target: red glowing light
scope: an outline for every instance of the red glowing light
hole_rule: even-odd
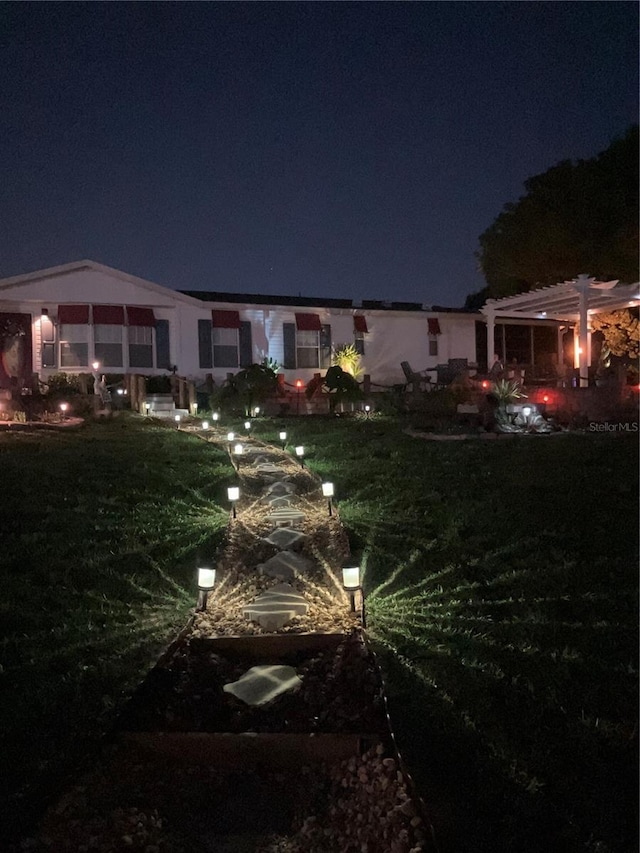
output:
[[[543,397],[543,402],[545,403],[549,402],[549,397],[546,393]]]
[[[301,379],[297,379],[295,382],[295,386],[299,389],[303,387],[303,382]]]
[[[483,380],[481,384],[483,389],[485,389],[489,388],[490,383],[486,380]]]

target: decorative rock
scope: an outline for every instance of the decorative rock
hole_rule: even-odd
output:
[[[279,527],[270,533],[264,540],[282,550],[297,550],[307,538],[305,534],[299,531],[289,528]]]
[[[271,631],[280,629],[297,615],[306,615],[308,611],[308,604],[303,597],[294,590],[289,584],[281,583],[265,591],[250,604],[243,608],[243,614],[247,619],[257,622],[264,630]]]
[[[299,689],[302,681],[293,667],[281,665],[258,665],[250,669],[237,681],[224,685],[223,690],[251,706],[259,706],[268,703],[283,693]]]
[[[290,527],[303,521],[305,517],[304,513],[297,509],[282,507],[274,510],[267,518],[268,521],[277,527],[283,526]]]
[[[268,486],[266,490],[267,494],[275,496],[281,496],[294,493],[296,491],[295,486],[291,483],[282,481],[278,481]]]
[[[258,570],[263,574],[285,580],[292,579],[301,574],[304,574],[313,568],[313,563],[309,560],[291,551],[283,551],[258,566]]]

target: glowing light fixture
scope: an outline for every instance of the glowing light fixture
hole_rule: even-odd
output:
[[[343,586],[345,590],[349,595],[350,599],[350,606],[351,612],[356,612],[356,593],[360,592],[361,608],[361,618],[363,627],[366,627],[365,614],[365,604],[364,591],[361,584],[360,577],[360,566],[349,566],[342,569],[343,581]]]
[[[334,494],[334,487],[333,483],[329,482],[322,483],[322,488],[323,496],[328,499],[328,507],[329,515],[332,516],[332,498]]]
[[[286,447],[287,433],[286,431],[280,431],[279,434],[279,438],[282,443],[282,448],[284,451]]]
[[[481,384],[481,387],[486,390],[487,389],[490,387],[490,382],[487,380],[483,380]]]
[[[549,401],[549,395],[545,394],[543,397],[543,401],[544,403],[548,403]]]
[[[145,411],[147,415],[149,415],[151,408],[151,404],[148,402],[147,401],[144,405]]]
[[[528,406],[524,406],[522,409],[522,413],[525,418],[527,418],[531,415],[532,411],[532,408]]]
[[[216,570],[208,567],[198,567],[198,600],[196,608],[197,612],[206,610],[208,596],[215,584],[216,574]]]
[[[364,406],[364,411],[366,416],[368,417],[371,411],[371,406],[367,404],[367,405]]]
[[[300,461],[301,466],[304,467],[304,446],[296,446],[295,449],[295,453],[298,458]]]
[[[236,443],[234,447],[234,454],[238,456],[243,454],[244,450],[244,446],[240,443]]]
[[[228,493],[228,499],[232,505],[232,517],[236,519],[236,503],[239,499],[240,495],[240,491],[239,487],[235,486],[233,487],[228,487],[227,491]]]
[[[174,419],[178,428],[180,428],[181,415],[180,414],[176,414],[174,417]]]
[[[252,421],[248,420],[244,422],[244,426],[245,430],[250,431],[251,427],[251,422]]]
[[[231,443],[235,440],[235,433],[233,432],[228,432],[227,435],[227,440],[230,444]]]
[[[258,406],[256,406],[253,411],[255,417],[256,416],[260,413],[260,407]]]
[[[117,394],[120,396],[124,395],[125,392],[124,389],[120,388],[118,389],[117,390]]]
[[[215,423],[216,422],[219,420],[219,414],[218,412],[214,412],[212,415],[212,419]]]
[[[63,421],[66,417],[66,413],[68,409],[68,403],[64,402],[60,403],[59,407],[61,411]]]
[[[98,361],[94,361],[93,363],[92,361],[92,366],[93,370],[97,372],[99,370],[100,366],[100,362]]]
[[[207,431],[209,428],[209,421],[205,420],[202,423],[202,429],[203,431]]]

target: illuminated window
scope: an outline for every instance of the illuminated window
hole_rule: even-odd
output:
[[[85,324],[65,324],[60,324],[60,367],[84,367],[88,365],[88,337],[89,327]]]

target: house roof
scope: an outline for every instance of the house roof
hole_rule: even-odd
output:
[[[579,320],[581,294],[586,294],[588,310],[592,313],[606,312],[640,305],[640,283],[630,284],[622,284],[617,281],[601,282],[582,274],[572,280],[504,298],[488,300],[480,310],[486,315],[518,317],[532,319],[551,319],[569,321]]]

